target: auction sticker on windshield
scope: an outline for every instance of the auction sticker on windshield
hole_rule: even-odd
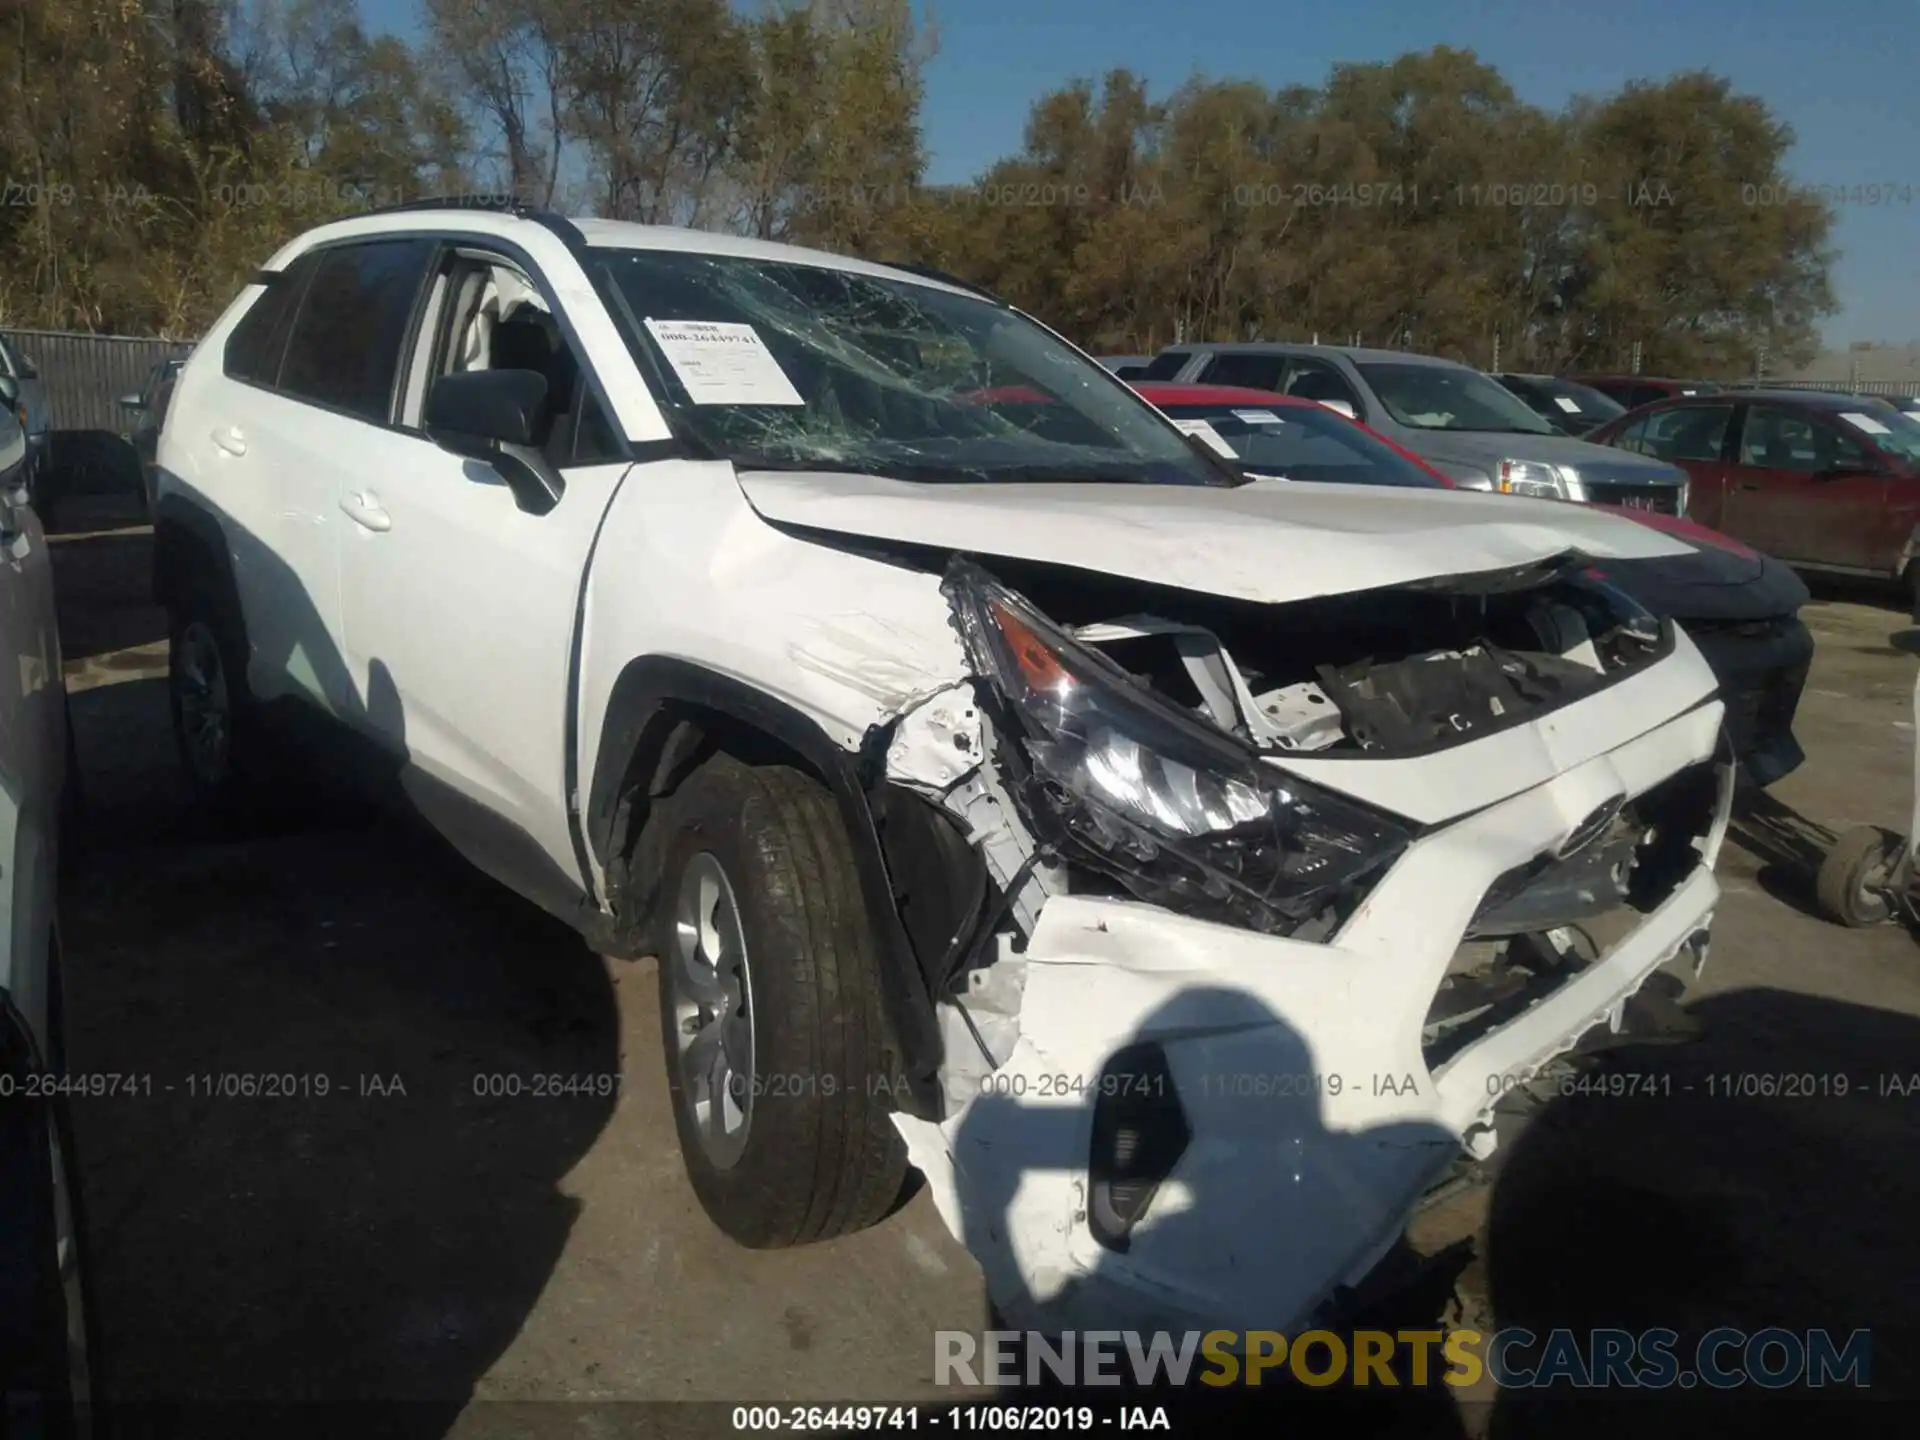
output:
[[[1567,397],[1554,397],[1557,404],[1565,413],[1578,414],[1581,408],[1575,401]]]
[[[1891,433],[1890,427],[1871,417],[1860,413],[1848,412],[1842,415],[1843,419],[1857,428],[1869,434],[1884,435]]]
[[[698,405],[761,405],[802,406],[804,401],[752,325],[743,323],[647,320],[643,322],[693,402]]]
[[[1182,432],[1197,437],[1214,450],[1227,458],[1238,459],[1238,455],[1222,436],[1205,419],[1179,419],[1172,421]]]
[[[1266,410],[1233,410],[1234,417],[1247,424],[1281,425],[1285,423],[1278,415]]]

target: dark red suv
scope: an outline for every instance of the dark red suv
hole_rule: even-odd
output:
[[[1920,423],[1873,397],[1813,392],[1755,390],[1704,395],[1661,402],[1618,418],[1588,435],[1590,440],[1669,460],[1691,476],[1689,517],[1800,568],[1912,581],[1916,523],[1920,521]]]
[[[1631,409],[1665,399],[1718,393],[1724,388],[1711,382],[1683,380],[1635,375],[1575,375],[1562,378],[1596,389],[1626,408]],[[1591,433],[1584,438],[1594,439]]]

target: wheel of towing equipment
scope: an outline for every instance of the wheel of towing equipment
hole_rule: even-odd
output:
[[[835,800],[823,785],[791,767],[747,765],[723,753],[704,763],[666,800],[652,823],[664,825],[665,854],[655,935],[663,1045],[678,1137],[693,1188],[716,1225],[744,1246],[773,1249],[821,1240],[866,1227],[884,1217],[899,1194],[907,1160],[880,1077],[888,1073],[880,981],[880,949],[864,906],[853,849]]]
[[[1816,879],[1816,900],[1822,915],[1836,923],[1851,927],[1867,927],[1886,922],[1893,914],[1893,902],[1886,889],[1904,844],[1901,838],[1877,827],[1861,826],[1842,833],[1821,863]]]

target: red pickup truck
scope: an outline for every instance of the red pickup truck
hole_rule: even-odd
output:
[[[1678,398],[1643,407],[1591,432],[1590,440],[1667,460],[1684,468],[1691,478],[1689,517],[1799,568],[1897,580],[1912,586],[1915,580],[1916,524],[1920,524],[1920,422],[1879,398],[1834,393],[1753,390]]]

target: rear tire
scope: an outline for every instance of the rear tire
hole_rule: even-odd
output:
[[[676,1126],[690,1181],[709,1217],[730,1237],[750,1248],[784,1248],[854,1232],[885,1218],[900,1192],[906,1168],[905,1146],[890,1120],[890,1057],[881,996],[881,951],[863,902],[853,849],[834,798],[818,781],[785,765],[752,767],[724,754],[707,761],[662,803],[649,825],[660,825],[665,858],[655,930],[663,1046]]]
[[[1848,830],[1839,837],[1822,862],[1816,877],[1815,896],[1820,913],[1831,921],[1852,928],[1865,928],[1885,923],[1894,914],[1893,898],[1886,892],[1904,844],[1901,838],[1877,827],[1863,826]]]
[[[170,616],[169,707],[179,758],[191,788],[207,809],[226,819],[251,818],[260,808],[262,789],[268,778],[268,747],[256,705],[246,686],[245,650],[229,608],[201,591],[190,591]]]

